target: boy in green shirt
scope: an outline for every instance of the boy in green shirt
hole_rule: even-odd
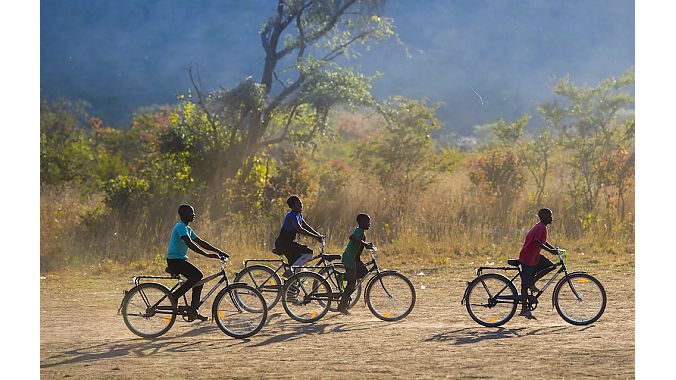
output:
[[[345,277],[347,285],[341,299],[338,307],[338,311],[346,315],[350,314],[347,308],[351,295],[355,289],[357,277],[357,268],[360,264],[361,268],[365,265],[360,261],[360,255],[365,247],[370,249],[373,247],[372,243],[366,241],[365,231],[369,229],[371,225],[371,219],[369,215],[361,213],[356,217],[358,226],[350,236],[347,246],[342,256],[342,262],[346,269]]]

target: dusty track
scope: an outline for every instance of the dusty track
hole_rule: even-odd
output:
[[[527,321],[517,316],[501,328],[484,328],[473,322],[460,302],[466,283],[473,275],[470,267],[454,267],[436,271],[422,270],[427,274],[407,273],[416,286],[418,299],[414,311],[403,321],[392,323],[380,321],[370,314],[362,299],[349,317],[331,313],[315,324],[305,325],[289,319],[280,304],[271,310],[268,323],[259,334],[247,340],[235,340],[221,333],[212,321],[190,324],[179,320],[163,338],[145,341],[129,332],[117,312],[123,289],[129,288],[128,278],[108,275],[75,282],[69,274],[48,275],[41,282],[41,377],[46,378],[184,378],[188,376],[199,378],[327,378],[351,376],[385,377],[520,378],[570,378],[591,377],[634,378],[634,275],[633,262],[609,267],[598,264],[585,267],[603,282],[608,294],[608,304],[604,316],[592,326],[578,327],[566,324],[551,306],[551,292],[549,288],[535,314],[538,321]]]

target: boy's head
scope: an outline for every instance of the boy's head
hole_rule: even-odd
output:
[[[303,205],[302,202],[298,196],[294,195],[287,199],[287,203],[288,207],[297,213],[301,213]]]
[[[370,228],[371,224],[371,219],[369,215],[364,213],[360,213],[357,217],[357,222],[360,228],[367,230]]]
[[[551,224],[553,220],[553,215],[551,210],[547,208],[543,208],[538,211],[538,216],[541,222],[546,225]]]
[[[182,221],[186,223],[192,222],[194,220],[195,216],[193,207],[187,204],[183,204],[178,207],[178,213]]]

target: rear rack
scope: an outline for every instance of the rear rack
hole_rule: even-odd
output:
[[[180,283],[184,280],[180,278],[180,275],[173,275],[153,276],[142,275],[140,276],[136,276],[132,278],[133,281],[136,287],[137,286],[139,285],[141,279],[178,279]]]
[[[484,266],[477,268],[476,271],[477,276],[481,275],[484,270],[500,270],[509,271],[513,270],[517,271],[520,269],[517,267],[497,267],[487,266]]]

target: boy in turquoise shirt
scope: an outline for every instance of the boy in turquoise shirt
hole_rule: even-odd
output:
[[[338,311],[345,315],[349,315],[347,308],[351,295],[355,289],[357,277],[357,268],[358,264],[364,265],[360,259],[360,255],[364,248],[372,248],[372,243],[366,241],[365,231],[369,229],[371,225],[371,219],[369,215],[361,213],[356,217],[358,226],[350,236],[347,246],[342,256],[342,262],[346,269],[345,277],[347,285],[341,299],[338,307]]]
[[[187,310],[189,321],[198,320],[204,321],[208,319],[206,316],[200,315],[197,306],[200,300],[200,296],[203,285],[194,286],[203,278],[203,273],[196,267],[187,261],[188,259],[187,253],[189,248],[201,255],[211,258],[229,257],[226,253],[198,237],[189,225],[195,218],[194,210],[192,206],[185,204],[179,206],[178,211],[180,218],[172,230],[169,244],[167,250],[166,259],[169,270],[177,274],[181,274],[188,279],[173,293],[169,296],[174,302],[178,302],[179,298],[191,288],[193,288],[191,304]],[[205,250],[216,252],[212,254],[205,252]]]

